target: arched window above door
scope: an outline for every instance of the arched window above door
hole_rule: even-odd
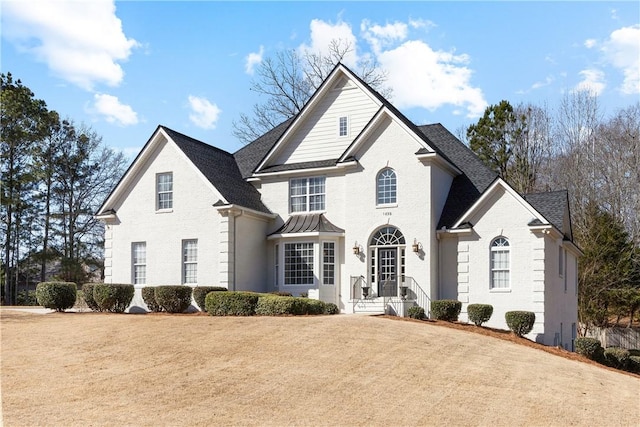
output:
[[[370,242],[370,246],[384,246],[405,245],[405,241],[404,237],[400,231],[396,228],[391,226],[387,226],[382,228],[375,233],[372,237]]]

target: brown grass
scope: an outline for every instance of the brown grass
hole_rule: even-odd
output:
[[[640,378],[600,367],[559,349],[544,349],[511,335],[472,326],[412,321],[396,321],[381,317],[351,316],[216,318],[203,315],[122,315],[87,313],[56,313],[41,315],[1,310],[2,350],[2,421],[4,426],[141,425],[349,425],[637,425],[640,414]],[[471,329],[491,336],[454,329]]]

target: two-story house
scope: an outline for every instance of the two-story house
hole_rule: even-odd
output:
[[[536,322],[530,337],[546,344],[571,347],[577,323],[577,259],[581,251],[573,244],[567,193],[563,191],[522,195],[486,167],[471,151],[440,124],[417,126],[342,64],[336,67],[297,116],[288,120],[233,154],[218,149],[160,125],[96,215],[105,222],[105,282],[136,284],[135,305],[144,307],[139,288],[164,284],[187,284],[193,286],[225,286],[231,290],[284,291],[297,295],[304,293],[338,305],[342,313],[394,311],[402,315],[408,305],[419,304],[429,311],[429,300],[457,299],[463,302],[461,320],[466,320],[466,306],[471,303],[493,304],[495,312],[487,325],[506,329],[504,313],[510,310],[528,310],[536,313]]]

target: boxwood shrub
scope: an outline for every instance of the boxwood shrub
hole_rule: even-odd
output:
[[[457,321],[461,310],[462,304],[460,301],[454,300],[448,300],[437,300],[431,301],[431,311],[433,318],[437,320],[452,321]]]
[[[640,356],[636,356],[632,355],[629,358],[629,364],[628,369],[631,373],[632,372],[640,374]]]
[[[609,347],[604,350],[604,360],[606,365],[622,370],[627,370],[629,366],[630,352],[626,349],[614,347]]]
[[[95,283],[86,283],[82,285],[82,295],[84,300],[87,307],[93,311],[102,311],[96,302],[93,296],[94,289]]]
[[[576,353],[580,354],[592,360],[600,361],[603,360],[604,354],[604,350],[601,345],[601,343],[598,339],[589,337],[577,337],[575,340],[575,345]]]
[[[205,300],[205,309],[210,315],[217,316],[251,316],[255,314],[260,294],[249,292],[227,291],[211,292],[206,295]]]
[[[164,309],[156,302],[155,295],[155,286],[147,286],[142,288],[141,292],[142,298],[148,309],[152,312],[160,312]]]
[[[76,301],[77,289],[77,285],[72,282],[40,282],[36,288],[36,299],[38,304],[46,308],[50,308],[60,312],[62,312],[69,308],[73,307]]]
[[[467,308],[469,320],[477,326],[481,326],[483,322],[487,322],[491,318],[493,311],[493,306],[488,304],[469,304]]]
[[[330,315],[339,314],[340,311],[337,305],[333,303],[325,303],[324,312],[323,314]]]
[[[197,287],[193,288],[193,297],[198,307],[201,311],[205,311],[205,299],[206,295],[210,292],[221,291],[227,291],[228,289],[224,287],[216,286],[204,286],[202,287]]]
[[[505,318],[507,325],[511,331],[513,331],[516,335],[521,336],[525,335],[531,331],[535,322],[535,313],[530,311],[510,311],[505,313]]]
[[[164,310],[170,313],[181,313],[187,310],[187,309],[191,304],[192,289],[190,286],[180,285],[174,286],[159,286],[155,287],[154,297],[157,304]]]
[[[426,315],[423,307],[417,306],[411,306],[413,307],[409,307],[407,311],[408,317],[421,320],[426,318]]]
[[[289,296],[267,295],[261,295],[258,299],[255,311],[256,315],[270,316],[293,315],[297,315],[306,314],[307,305],[305,301],[301,298]]]
[[[101,311],[107,311],[115,313],[123,313],[130,304],[135,292],[134,285],[130,284],[114,284],[96,283],[93,287],[93,299]]]
[[[303,297],[299,300],[303,301],[304,307],[304,312],[301,314],[314,315],[319,315],[324,314],[325,308],[325,304],[323,301],[312,299],[307,298],[309,297]]]

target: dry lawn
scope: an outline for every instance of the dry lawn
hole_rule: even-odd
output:
[[[226,425],[399,426],[424,425],[609,425],[637,426],[640,419],[640,377],[606,369],[594,364],[569,359],[531,346],[431,323],[351,315],[304,317],[215,318],[204,315],[121,315],[92,313],[32,314],[1,310],[2,345],[2,423],[6,426]]]

